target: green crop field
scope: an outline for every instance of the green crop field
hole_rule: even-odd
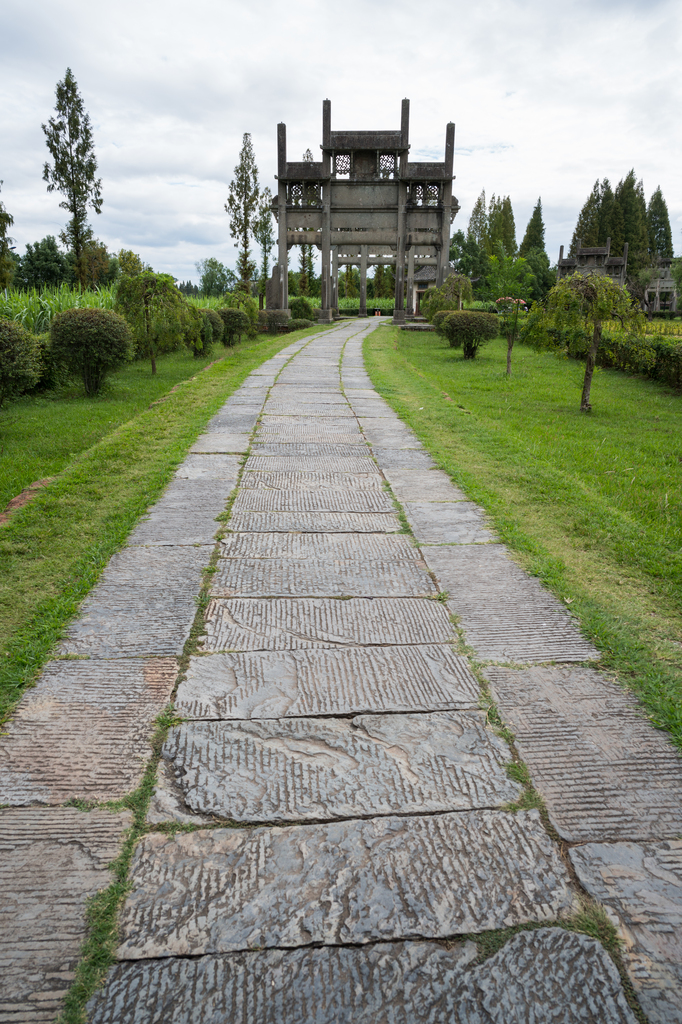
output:
[[[434,333],[403,332],[386,327],[372,333],[365,342],[367,366],[377,389],[416,432],[439,465],[490,514],[502,538],[522,565],[538,576],[569,607],[603,654],[603,663],[639,694],[654,722],[669,729],[682,746],[682,398],[663,385],[610,370],[597,370],[592,387],[592,414],[578,413],[584,364],[516,345],[511,379],[505,376],[506,343],[500,338],[482,348],[477,360],[465,360]]]

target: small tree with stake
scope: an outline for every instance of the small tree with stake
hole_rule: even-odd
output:
[[[42,129],[46,136],[46,143],[54,162],[53,166],[46,162],[44,166],[43,178],[47,183],[47,192],[58,191],[65,197],[59,206],[71,213],[71,219],[60,237],[64,245],[72,249],[75,257],[75,271],[82,288],[88,273],[83,260],[85,246],[92,239],[92,232],[87,223],[87,209],[89,205],[99,215],[102,206],[101,179],[96,178],[97,166],[89,114],[85,112],[82,98],[71,69],[67,68],[64,81],[56,85],[56,115]]]
[[[592,337],[587,354],[580,408],[581,413],[591,411],[590,396],[591,386],[597,355],[602,339],[602,327],[605,322],[617,320],[622,327],[634,334],[643,334],[644,320],[642,313],[633,303],[628,291],[613,282],[606,276],[589,275],[585,276],[576,273],[559,281],[549,294],[544,307],[536,303],[528,317],[522,333],[524,339],[539,348],[557,348],[557,339],[565,339],[582,333]]]
[[[524,300],[508,296],[496,299],[496,304],[501,315],[500,332],[507,340],[507,365],[506,372],[507,376],[511,376],[511,360],[513,345],[519,336],[526,310],[526,304]]]

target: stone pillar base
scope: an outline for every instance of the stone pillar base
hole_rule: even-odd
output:
[[[325,324],[329,323],[333,321],[333,315],[334,311],[331,307],[326,309],[320,309],[316,310],[318,317],[318,324]]]
[[[404,309],[393,309],[393,323],[402,325],[405,321],[406,314]]]

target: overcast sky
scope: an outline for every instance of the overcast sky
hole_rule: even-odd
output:
[[[58,235],[67,215],[41,179],[47,154],[41,125],[53,114],[55,86],[70,65],[92,120],[104,200],[102,215],[91,217],[96,234],[114,251],[131,247],[157,270],[197,281],[196,260],[211,255],[234,267],[235,257],[224,205],[244,131],[252,134],[262,185],[275,186],[277,122],[287,123],[289,159],[300,159],[306,147],[319,155],[322,99],[331,99],[333,129],[398,129],[402,97],[411,99],[411,158],[443,159],[445,123],[456,122],[455,193],[462,207],[453,227],[465,227],[479,191],[511,195],[519,242],[538,196],[542,196],[548,254],[555,263],[560,243],[569,244],[577,215],[596,178],[609,177],[614,185],[634,166],[648,196],[660,184],[669,206],[676,254],[682,253],[682,144],[681,5],[679,0],[603,0],[589,5],[582,0],[489,0],[484,4],[447,0],[346,0],[334,4],[311,0],[226,0],[135,0],[100,6],[80,0],[4,0],[1,19],[0,175],[3,201],[13,217],[18,250],[48,234]]]

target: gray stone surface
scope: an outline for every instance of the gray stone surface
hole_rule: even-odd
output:
[[[57,1017],[64,997],[74,979],[74,972],[86,934],[86,900],[114,881],[108,865],[118,855],[123,831],[133,823],[130,812],[111,813],[101,810],[84,813],[72,808],[0,808],[0,975],[2,982],[0,1001],[0,1020],[9,1024],[51,1024]]]
[[[241,461],[239,455],[211,454],[189,454],[175,474],[176,478],[192,480],[200,479],[225,480],[236,483]]]
[[[361,417],[359,422],[366,437],[372,445],[388,448],[422,449],[422,445],[414,433],[398,419],[394,421],[388,421],[384,418]]]
[[[245,491],[254,489],[291,492],[296,491],[312,493],[332,491],[342,492],[342,497],[347,497],[348,492],[368,491],[379,492],[383,491],[383,481],[374,463],[371,463],[371,472],[356,473],[330,472],[307,472],[295,471],[266,473],[245,471],[240,482],[240,489],[237,500],[244,496]]]
[[[60,646],[59,653],[111,658],[144,655],[179,655],[187,639],[196,613],[196,598],[202,586],[202,570],[208,563],[213,549],[213,545],[191,547],[129,547],[114,555],[97,585],[83,603],[80,615],[67,629],[66,638]]]
[[[398,500],[402,503],[423,501],[427,499],[432,502],[449,501],[449,502],[466,501],[466,495],[452,483],[446,473],[436,469],[424,470],[409,470],[391,469],[387,474],[391,488]]]
[[[223,512],[230,494],[236,482],[236,477],[219,480],[203,477],[191,479],[174,479],[159,500],[133,531],[128,541],[129,545],[182,545],[211,543],[219,527],[215,518]]]
[[[518,670],[489,667],[486,672],[502,716],[514,732],[519,753],[529,766],[533,780],[546,802],[552,823],[563,838],[573,841],[624,839],[668,838],[682,833],[682,758],[665,733],[652,728],[636,698],[594,670],[585,668],[537,668]]]
[[[333,457],[365,457],[370,454],[368,448],[365,444],[341,443],[306,443],[294,442],[290,443],[270,442],[253,442],[252,453],[254,457],[273,456],[283,456],[287,457],[298,456],[311,458],[324,456]]]
[[[516,935],[494,956],[475,968],[476,945],[470,941],[446,947],[433,942],[378,943],[361,949],[339,947],[291,950],[269,950],[185,959],[121,963],[111,969],[104,989],[88,1005],[89,1024],[142,1024],[172,1020],[174,1024],[196,1024],[196,1007],[202,1006],[202,1024],[247,1021],[262,1024],[420,1024],[630,1024],[636,1019],[627,1006],[616,968],[599,944],[586,936],[545,928]]]
[[[247,650],[288,650],[382,644],[447,643],[453,639],[453,632],[446,609],[442,604],[427,599],[354,598],[346,600],[304,598],[263,600],[245,599],[211,599],[206,614],[206,635],[202,642],[205,651]]]
[[[348,428],[343,430],[336,428],[310,428],[300,429],[290,428],[270,429],[266,427],[257,432],[254,439],[254,444],[260,451],[260,445],[276,443],[278,446],[284,444],[299,444],[330,445],[361,445],[365,440],[361,433]]]
[[[357,489],[349,487],[321,488],[317,490],[299,488],[291,490],[268,488],[242,488],[232,506],[233,515],[240,512],[252,511],[257,512],[279,512],[388,513],[395,514],[395,508],[389,494],[376,487],[365,489]]]
[[[48,663],[34,687],[27,690],[17,710],[0,737],[0,803],[16,806],[34,803],[59,804],[71,799],[106,801],[119,799],[140,785],[146,761],[152,754],[150,740],[154,720],[168,703],[177,676],[177,662],[170,658],[105,661],[59,661]]]
[[[191,453],[245,453],[249,447],[250,432],[225,432],[211,431],[200,436],[190,450]]]
[[[352,714],[370,712],[455,710],[475,707],[479,698],[479,687],[465,659],[455,654],[448,645],[383,647],[341,650],[311,650],[287,652],[258,652],[238,654],[219,654],[191,658],[187,676],[177,689],[176,709],[185,718],[255,719]]]
[[[352,405],[353,411],[357,417],[362,417],[377,418],[386,419],[395,422],[401,422],[397,415],[383,399],[364,399],[354,398]]]
[[[402,528],[395,512],[372,513],[321,511],[284,511],[280,512],[239,511],[233,512],[227,525],[229,530],[239,532],[312,532],[325,534],[330,533],[359,533],[366,534],[399,532]]]
[[[356,533],[316,534],[259,533],[229,535],[221,545],[221,556],[210,585],[211,595],[220,597],[309,596],[436,596],[435,588],[417,549],[411,546],[407,538],[399,535],[380,535],[360,536]]]
[[[480,545],[425,548],[423,552],[426,561],[439,580],[441,588],[451,594],[448,606],[453,614],[459,617],[467,642],[481,659],[518,662],[571,661],[597,660],[600,656],[598,651],[581,635],[567,612],[557,599],[512,561],[504,545]]]
[[[268,947],[357,944],[408,937],[438,937],[479,932],[534,921],[553,920],[574,908],[569,878],[556,849],[543,829],[537,812],[472,811],[452,814],[387,818],[279,828],[202,830],[173,836],[149,833],[137,845],[131,870],[132,889],[121,913],[121,959],[198,955]]]
[[[407,449],[380,447],[373,444],[372,451],[380,467],[390,479],[391,472],[396,469],[402,470],[411,469],[427,470],[435,468],[435,464],[426,451],[419,449]]]
[[[162,754],[172,765],[187,806],[194,812],[245,822],[337,820],[342,818],[490,808],[517,800],[522,789],[507,777],[504,766],[510,755],[506,744],[484,728],[484,712],[445,712],[429,714],[374,715],[345,719],[291,718],[283,721],[189,722],[171,729]]]
[[[497,539],[492,530],[487,526],[485,518],[479,506],[467,501],[423,501],[404,502],[406,516],[416,538],[422,544],[473,544],[486,543]]]
[[[245,467],[247,471],[274,473],[286,473],[290,472],[363,474],[374,473],[378,476],[380,471],[371,456],[369,448],[365,448],[366,455],[360,456],[336,456],[332,455],[322,456],[277,456],[261,457],[252,455],[246,460]]]
[[[672,841],[640,844],[625,842],[610,844],[589,844],[570,850],[570,857],[581,882],[588,891],[615,915],[624,941],[624,953],[627,969],[642,1006],[651,1024],[668,1024],[682,1020],[682,839]]]

